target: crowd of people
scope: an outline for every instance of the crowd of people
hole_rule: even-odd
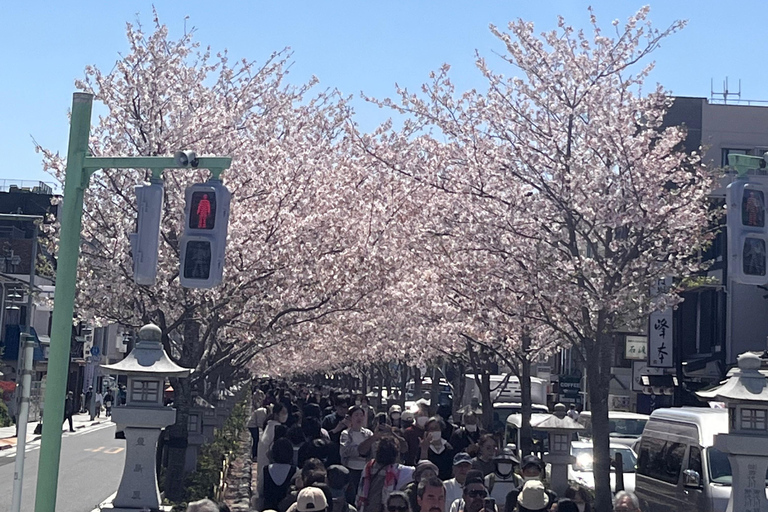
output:
[[[483,430],[479,411],[470,407],[457,419],[442,407],[433,417],[425,400],[417,402],[412,410],[403,411],[398,404],[378,413],[364,394],[347,394],[320,386],[298,385],[294,387],[269,383],[256,388],[253,394],[253,411],[248,425],[253,441],[252,455],[257,473],[252,510],[290,512],[591,512],[592,494],[588,489],[575,484],[568,488],[564,496],[558,496],[547,486],[544,462],[534,454],[518,458],[515,445],[504,446],[499,436]],[[615,496],[615,511],[641,512],[636,495],[622,491]]]

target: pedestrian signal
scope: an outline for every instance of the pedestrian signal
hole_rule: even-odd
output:
[[[728,249],[728,269],[731,279],[744,284],[759,285],[768,285],[768,231],[766,227],[765,211],[768,183],[765,177],[743,175],[727,187],[727,227]]]
[[[181,238],[180,281],[182,286],[190,288],[211,288],[221,283],[223,276],[224,261],[231,194],[219,180],[212,180],[207,183],[192,185],[186,189],[186,199],[184,233]]]
[[[216,197],[215,193],[212,194],[205,191],[197,191],[192,194],[188,228],[193,229],[201,229],[212,230],[215,226],[216,202]]]

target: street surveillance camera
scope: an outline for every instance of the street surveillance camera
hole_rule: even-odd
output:
[[[191,167],[195,168],[199,165],[199,161],[194,151],[185,150],[183,151],[177,151],[174,156],[175,163],[182,167]]]

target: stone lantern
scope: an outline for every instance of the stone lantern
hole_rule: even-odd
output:
[[[169,359],[161,344],[161,330],[152,323],[141,328],[138,341],[130,354],[123,360],[115,364],[101,366],[111,373],[127,375],[127,396],[125,405],[113,408],[111,417],[114,422],[124,426],[126,445],[126,455],[123,473],[117,493],[112,503],[113,510],[123,512],[146,510],[157,511],[161,506],[155,468],[155,457],[157,442],[161,429],[174,423],[176,419],[176,409],[162,405],[165,377],[187,377],[191,370],[176,365]]]
[[[765,477],[768,466],[768,379],[759,372],[761,361],[757,354],[745,353],[738,356],[738,370],[724,383],[713,389],[697,393],[700,397],[724,402],[728,408],[729,420],[729,433],[715,435],[714,444],[715,448],[728,455],[732,472],[731,496],[726,512],[752,511],[757,512],[768,512],[768,502],[765,491]],[[688,479],[697,480],[696,485],[700,484],[700,475],[686,475]]]
[[[193,401],[188,418],[188,442],[185,460],[185,472],[190,473],[194,471],[197,465],[198,454],[201,446],[207,443],[213,441],[213,428],[210,426],[210,440],[206,434],[206,428],[208,426],[204,420],[205,416],[211,412],[215,413],[215,408],[200,396],[194,396]]]
[[[553,491],[562,496],[568,488],[568,465],[575,463],[575,457],[571,455],[571,443],[574,433],[584,430],[583,426],[567,416],[565,406],[561,404],[555,404],[553,413],[532,427],[539,430],[548,432],[549,440],[549,449],[544,461],[551,465],[550,484]]]

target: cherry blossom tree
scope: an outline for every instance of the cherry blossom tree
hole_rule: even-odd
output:
[[[614,354],[612,335],[618,328],[638,327],[654,309],[673,306],[680,300],[673,290],[668,294],[651,298],[651,285],[664,276],[684,277],[702,269],[696,255],[709,242],[707,196],[712,184],[697,155],[687,155],[680,150],[685,132],[679,127],[663,128],[662,120],[671,100],[659,85],[648,92],[642,88],[653,64],[640,65],[665,37],[684,27],[681,21],[660,32],[648,22],[648,8],[642,8],[623,25],[614,20],[614,36],[606,35],[591,14],[592,34],[574,30],[561,17],[557,29],[537,35],[532,24],[521,20],[509,24],[508,32],[490,27],[507,49],[502,58],[521,77],[506,78],[479,56],[476,63],[489,84],[486,92],[469,91],[457,97],[446,65],[424,87],[422,96],[401,89],[398,101],[379,101],[409,117],[399,132],[385,126],[360,141],[373,158],[397,173],[451,195],[466,196],[462,239],[490,238],[476,254],[500,288],[517,297],[500,302],[496,297],[476,302],[479,315],[516,315],[525,328],[547,327],[565,344],[572,344],[586,366],[593,421],[597,510],[610,511],[608,410],[607,397]],[[508,262],[506,268],[493,263],[490,254]]]
[[[148,287],[134,285],[128,234],[134,231],[136,212],[134,187],[149,178],[149,170],[106,170],[95,173],[86,192],[76,310],[81,317],[98,322],[118,322],[135,328],[152,321],[161,327],[165,349],[180,365],[196,369],[189,379],[173,380],[178,421],[172,427],[165,495],[174,500],[182,497],[184,452],[174,440],[185,438],[192,387],[203,388],[206,380],[236,374],[239,368],[252,365],[263,349],[302,337],[312,322],[327,326],[332,316],[355,311],[368,295],[381,288],[388,257],[374,245],[380,212],[370,196],[379,193],[345,155],[344,136],[351,110],[335,91],[312,92],[317,81],[298,86],[286,84],[290,53],[278,51],[261,64],[244,60],[233,61],[225,52],[214,55],[194,41],[192,31],[173,41],[166,27],[156,19],[152,32],[146,34],[141,26],[127,25],[129,50],[108,73],[88,66],[85,78],[75,83],[79,89],[94,93],[105,109],[92,130],[90,152],[99,156],[168,155],[179,149],[194,149],[198,155],[233,155],[232,167],[222,177],[233,195],[223,284],[212,290],[183,289],[178,282],[178,260],[185,186],[208,179],[207,171],[166,171],[157,285]],[[66,162],[53,152],[41,148],[45,166],[61,180]]]

